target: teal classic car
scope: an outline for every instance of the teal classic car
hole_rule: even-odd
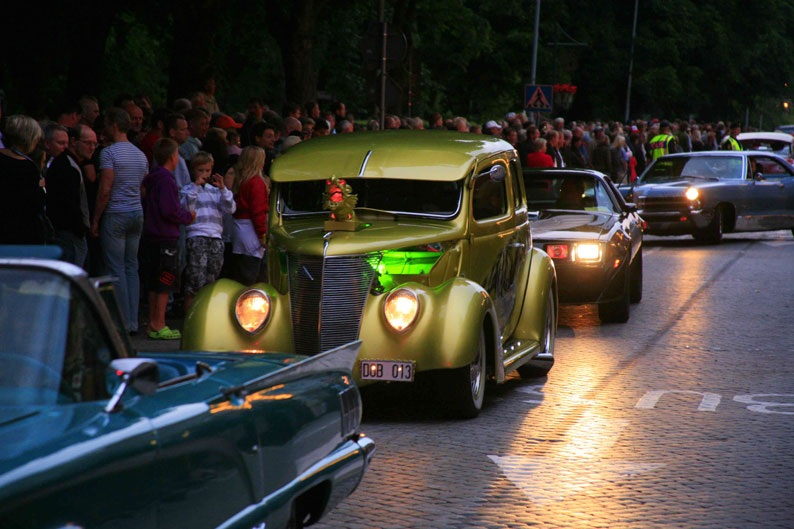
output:
[[[554,263],[544,251],[533,246],[518,155],[509,143],[490,136],[444,131],[382,131],[331,136],[300,143],[273,162],[267,257],[269,281],[248,286],[223,278],[199,292],[187,314],[181,340],[184,348],[221,351],[230,349],[275,350],[312,354],[358,338],[362,343],[353,375],[358,383],[427,384],[438,396],[432,405],[453,417],[473,417],[482,410],[487,379],[501,384],[512,371],[528,377],[545,376],[553,366],[558,302]]]
[[[120,319],[110,278],[90,280],[81,269],[55,260],[0,258],[0,505],[0,528],[205,528],[302,527],[316,521],[357,487],[373,455],[374,442],[357,432],[361,415],[360,395],[350,373],[360,344],[346,344],[320,355],[185,352],[135,355],[125,333],[118,332]]]

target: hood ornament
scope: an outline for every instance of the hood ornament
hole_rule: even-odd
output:
[[[326,181],[326,186],[323,195],[323,208],[330,211],[330,220],[325,221],[324,228],[327,231],[355,231],[358,227],[355,214],[355,207],[357,203],[357,195],[352,193],[352,187],[345,182],[346,181],[335,176]]]

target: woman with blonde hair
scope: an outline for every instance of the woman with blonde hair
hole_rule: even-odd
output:
[[[611,165],[611,170],[609,175],[615,184],[625,183],[628,172],[629,164],[629,159],[631,156],[631,152],[627,145],[624,135],[618,134],[614,139],[610,147]]]
[[[45,196],[40,177],[41,167],[30,158],[38,143],[42,133],[40,126],[33,118],[23,115],[12,115],[7,119],[3,135],[4,148],[0,149],[0,184],[3,190],[0,200],[0,244],[45,244],[47,237],[47,221],[45,213]]]
[[[265,149],[255,146],[249,146],[243,149],[237,162],[226,179],[233,179],[231,188],[234,195],[236,210],[233,216],[232,247],[232,260],[229,272],[232,278],[243,284],[248,285],[264,280],[262,265],[265,250],[267,227],[267,215],[269,208],[269,183],[263,173],[266,157]]]

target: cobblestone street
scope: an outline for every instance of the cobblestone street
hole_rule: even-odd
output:
[[[457,422],[436,418],[431,405],[399,388],[366,392],[363,431],[375,439],[378,448],[373,464],[357,491],[317,526],[325,528],[462,528],[575,527],[788,528],[794,526],[794,453],[790,447],[794,429],[794,338],[790,333],[794,285],[794,241],[788,231],[730,236],[719,246],[701,246],[686,238],[648,238],[645,257],[645,292],[627,324],[599,325],[595,306],[565,307],[561,310],[555,365],[547,379],[523,380],[515,376],[502,386],[489,386],[485,409],[478,419]]]

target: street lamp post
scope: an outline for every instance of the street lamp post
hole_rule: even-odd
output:
[[[625,110],[624,123],[628,123],[630,114],[630,102],[633,65],[633,57],[636,33],[638,10],[638,0],[635,0],[635,5],[633,23],[632,34],[630,46],[630,57],[628,75],[627,93]]]

